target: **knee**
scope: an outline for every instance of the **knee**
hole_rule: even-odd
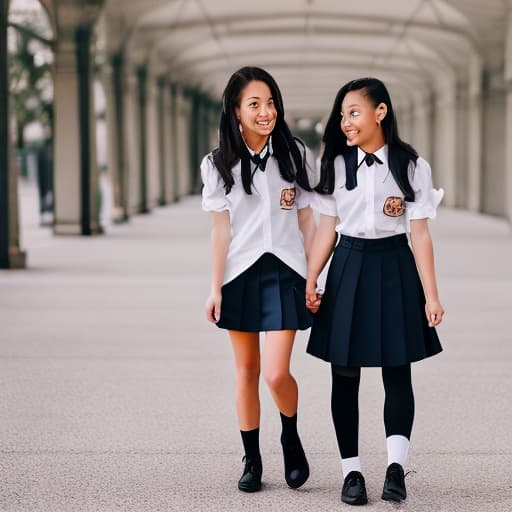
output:
[[[265,380],[267,384],[270,389],[275,391],[280,389],[284,384],[288,382],[291,377],[289,371],[284,371],[279,369],[277,370],[273,370],[265,372]]]
[[[260,369],[259,365],[244,365],[237,368],[237,377],[240,382],[246,384],[257,384],[259,380],[260,373]]]

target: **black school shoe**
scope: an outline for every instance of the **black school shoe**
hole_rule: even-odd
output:
[[[357,471],[352,471],[345,477],[342,490],[341,499],[342,502],[352,505],[364,505],[368,503],[365,481],[361,472]]]
[[[308,462],[299,437],[294,442],[285,444],[281,439],[282,444],[284,460],[285,480],[289,487],[296,489],[302,486],[306,482],[310,475]]]
[[[388,466],[384,483],[382,495],[382,499],[388,501],[394,501],[399,502],[406,499],[407,495],[405,484],[405,480],[404,471],[401,465],[397,463],[393,463]]]
[[[244,456],[242,460],[245,461],[244,471],[238,483],[238,490],[245,492],[256,492],[261,489],[262,467],[262,463],[261,456],[250,458]]]

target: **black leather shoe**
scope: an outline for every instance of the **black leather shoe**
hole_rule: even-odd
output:
[[[309,466],[301,443],[299,437],[292,443],[282,443],[284,460],[285,480],[289,487],[296,489],[302,486],[306,482],[309,477]]]
[[[262,463],[261,456],[250,458],[244,456],[242,460],[245,461],[244,470],[242,476],[238,482],[238,489],[244,492],[256,492],[261,489],[262,467]]]
[[[405,484],[404,470],[400,464],[396,463],[393,463],[388,466],[384,483],[382,495],[382,499],[388,501],[394,501],[399,502],[406,499],[407,495]]]
[[[352,471],[345,477],[342,490],[341,499],[342,502],[352,505],[364,505],[368,503],[365,481],[361,472],[357,471]]]

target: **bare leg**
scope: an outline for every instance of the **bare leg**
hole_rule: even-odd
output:
[[[284,330],[282,331],[269,331],[266,336],[263,358],[263,363],[265,379],[275,402],[280,412],[286,416],[290,417],[295,415],[297,411],[298,397],[298,391],[297,384],[290,372],[290,361],[295,335],[295,330]]]
[[[255,429],[259,427],[260,419],[260,405],[258,388],[260,371],[260,360],[259,333],[236,331],[229,331],[229,335],[231,340],[235,358],[236,372],[236,406],[239,423],[241,431],[247,431]]]

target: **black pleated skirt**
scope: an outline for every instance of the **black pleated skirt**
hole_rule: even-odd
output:
[[[381,239],[361,239],[343,235],[335,249],[327,277],[325,291],[319,310],[315,315],[307,348],[308,353],[337,365],[352,367],[376,367],[401,365],[420,360],[439,353],[442,349],[435,328],[429,327],[425,313],[425,297],[412,252],[408,244],[407,236],[403,234]]]
[[[222,298],[220,319],[217,323],[218,327],[226,329],[250,332],[256,332],[280,330],[303,330],[309,328],[312,322],[312,316],[305,306],[305,279],[271,253],[264,253],[251,267],[222,287]]]

